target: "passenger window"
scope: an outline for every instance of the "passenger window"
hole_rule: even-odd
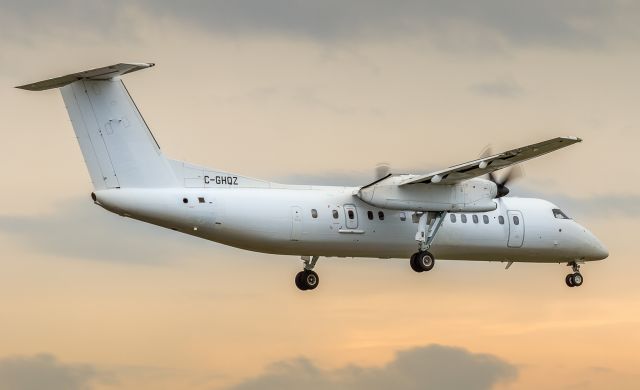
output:
[[[339,215],[337,210],[333,210],[332,213],[332,215],[334,219],[338,219]]]
[[[467,218],[466,214],[462,214],[461,217],[461,222],[463,223],[467,223]]]
[[[559,209],[553,209],[552,211],[555,218],[560,219],[571,219]]]
[[[520,223],[518,216],[513,216],[513,219],[514,225],[519,225],[519,221]]]
[[[369,220],[373,220],[374,219],[374,215],[372,211],[369,210],[367,213],[368,218]]]
[[[402,221],[406,221],[406,216],[405,212],[401,212],[400,215],[400,220]]]
[[[198,197],[199,204],[200,203],[205,203],[205,198],[203,197]]]
[[[483,220],[484,224],[488,224],[489,223],[489,219],[487,215],[483,215]]]
[[[318,214],[316,209],[312,209],[311,212],[312,218],[317,218],[318,216]]]
[[[455,223],[456,221],[456,215],[454,214],[448,214],[450,215],[450,219],[452,223]]]
[[[381,211],[379,211],[378,214],[378,216],[380,220],[384,220],[384,213]]]
[[[474,223],[476,224],[480,221],[479,220],[477,215],[473,215],[472,218]]]
[[[498,218],[498,220],[499,224],[503,225],[505,221],[503,216],[500,215]]]
[[[348,210],[348,218],[351,220],[355,219],[354,218],[354,211],[352,210]]]

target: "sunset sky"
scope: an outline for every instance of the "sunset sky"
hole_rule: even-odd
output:
[[[620,0],[515,1],[397,0],[83,1],[0,1],[0,150],[3,185],[0,194],[0,389],[197,389],[229,390],[278,389],[400,390],[427,389],[640,389],[640,285],[634,279],[640,268],[632,247],[640,227],[640,175],[635,161],[640,143],[640,2]],[[611,251],[608,260],[583,265],[584,286],[570,290],[563,282],[569,268],[556,264],[516,264],[440,261],[429,274],[414,274],[406,259],[321,259],[316,269],[323,281],[315,292],[298,292],[292,280],[302,266],[298,258],[245,252],[113,215],[94,205],[89,196],[93,189],[59,91],[27,92],[13,86],[119,62],[155,62],[157,67],[125,76],[124,81],[166,155],[238,174],[289,183],[367,185],[377,163],[388,162],[396,172],[424,173],[476,158],[489,143],[497,151],[565,135],[580,136],[585,142],[524,164],[525,176],[512,186],[512,195],[550,199],[599,237]]]

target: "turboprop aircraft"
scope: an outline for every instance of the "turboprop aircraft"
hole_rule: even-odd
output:
[[[564,280],[569,287],[582,286],[581,263],[608,258],[608,250],[589,230],[570,218],[555,205],[543,199],[508,197],[507,180],[497,181],[493,172],[580,142],[577,137],[560,137],[496,154],[489,153],[478,159],[426,174],[386,174],[369,184],[352,187],[278,184],[171,159],[164,155],[120,78],[124,74],[152,67],[153,63],[121,63],[16,87],[36,92],[59,87],[94,187],[91,197],[96,204],[114,213],[234,247],[263,253],[301,256],[303,268],[294,279],[299,290],[314,290],[320,280],[314,269],[320,257],[405,258],[415,272],[431,271],[437,259],[493,261],[508,262],[507,269],[513,262],[566,263],[573,268]]]

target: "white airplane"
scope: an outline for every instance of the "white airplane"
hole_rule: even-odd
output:
[[[407,258],[414,272],[431,271],[437,259],[495,261],[508,262],[507,269],[513,262],[566,263],[573,268],[564,280],[569,287],[579,286],[584,282],[578,268],[585,262],[608,258],[608,250],[589,230],[568,217],[555,205],[543,199],[508,197],[507,180],[497,181],[492,172],[579,142],[577,137],[561,137],[478,159],[426,174],[386,174],[370,184],[353,187],[278,184],[170,159],[164,155],[119,76],[155,65],[151,63],[121,63],[17,87],[33,91],[60,88],[69,115],[94,187],[91,197],[96,204],[114,213],[234,247],[264,253],[301,256],[304,266],[294,279],[299,290],[314,290],[319,284],[318,274],[313,271],[319,257]]]

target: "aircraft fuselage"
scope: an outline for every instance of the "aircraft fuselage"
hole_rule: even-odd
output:
[[[106,209],[115,213],[235,247],[258,252],[288,255],[311,255],[329,257],[409,258],[416,250],[417,219],[411,211],[389,210],[370,206],[352,194],[358,188],[318,186],[291,186],[292,188],[267,189],[263,188],[143,189],[111,189],[96,192],[97,203]],[[552,211],[556,206],[542,199],[505,197],[496,199],[497,207],[494,211],[479,213],[448,213],[430,249],[436,258],[443,259],[528,262],[561,262],[598,260],[607,257],[607,250],[593,234],[573,220],[556,218]]]

